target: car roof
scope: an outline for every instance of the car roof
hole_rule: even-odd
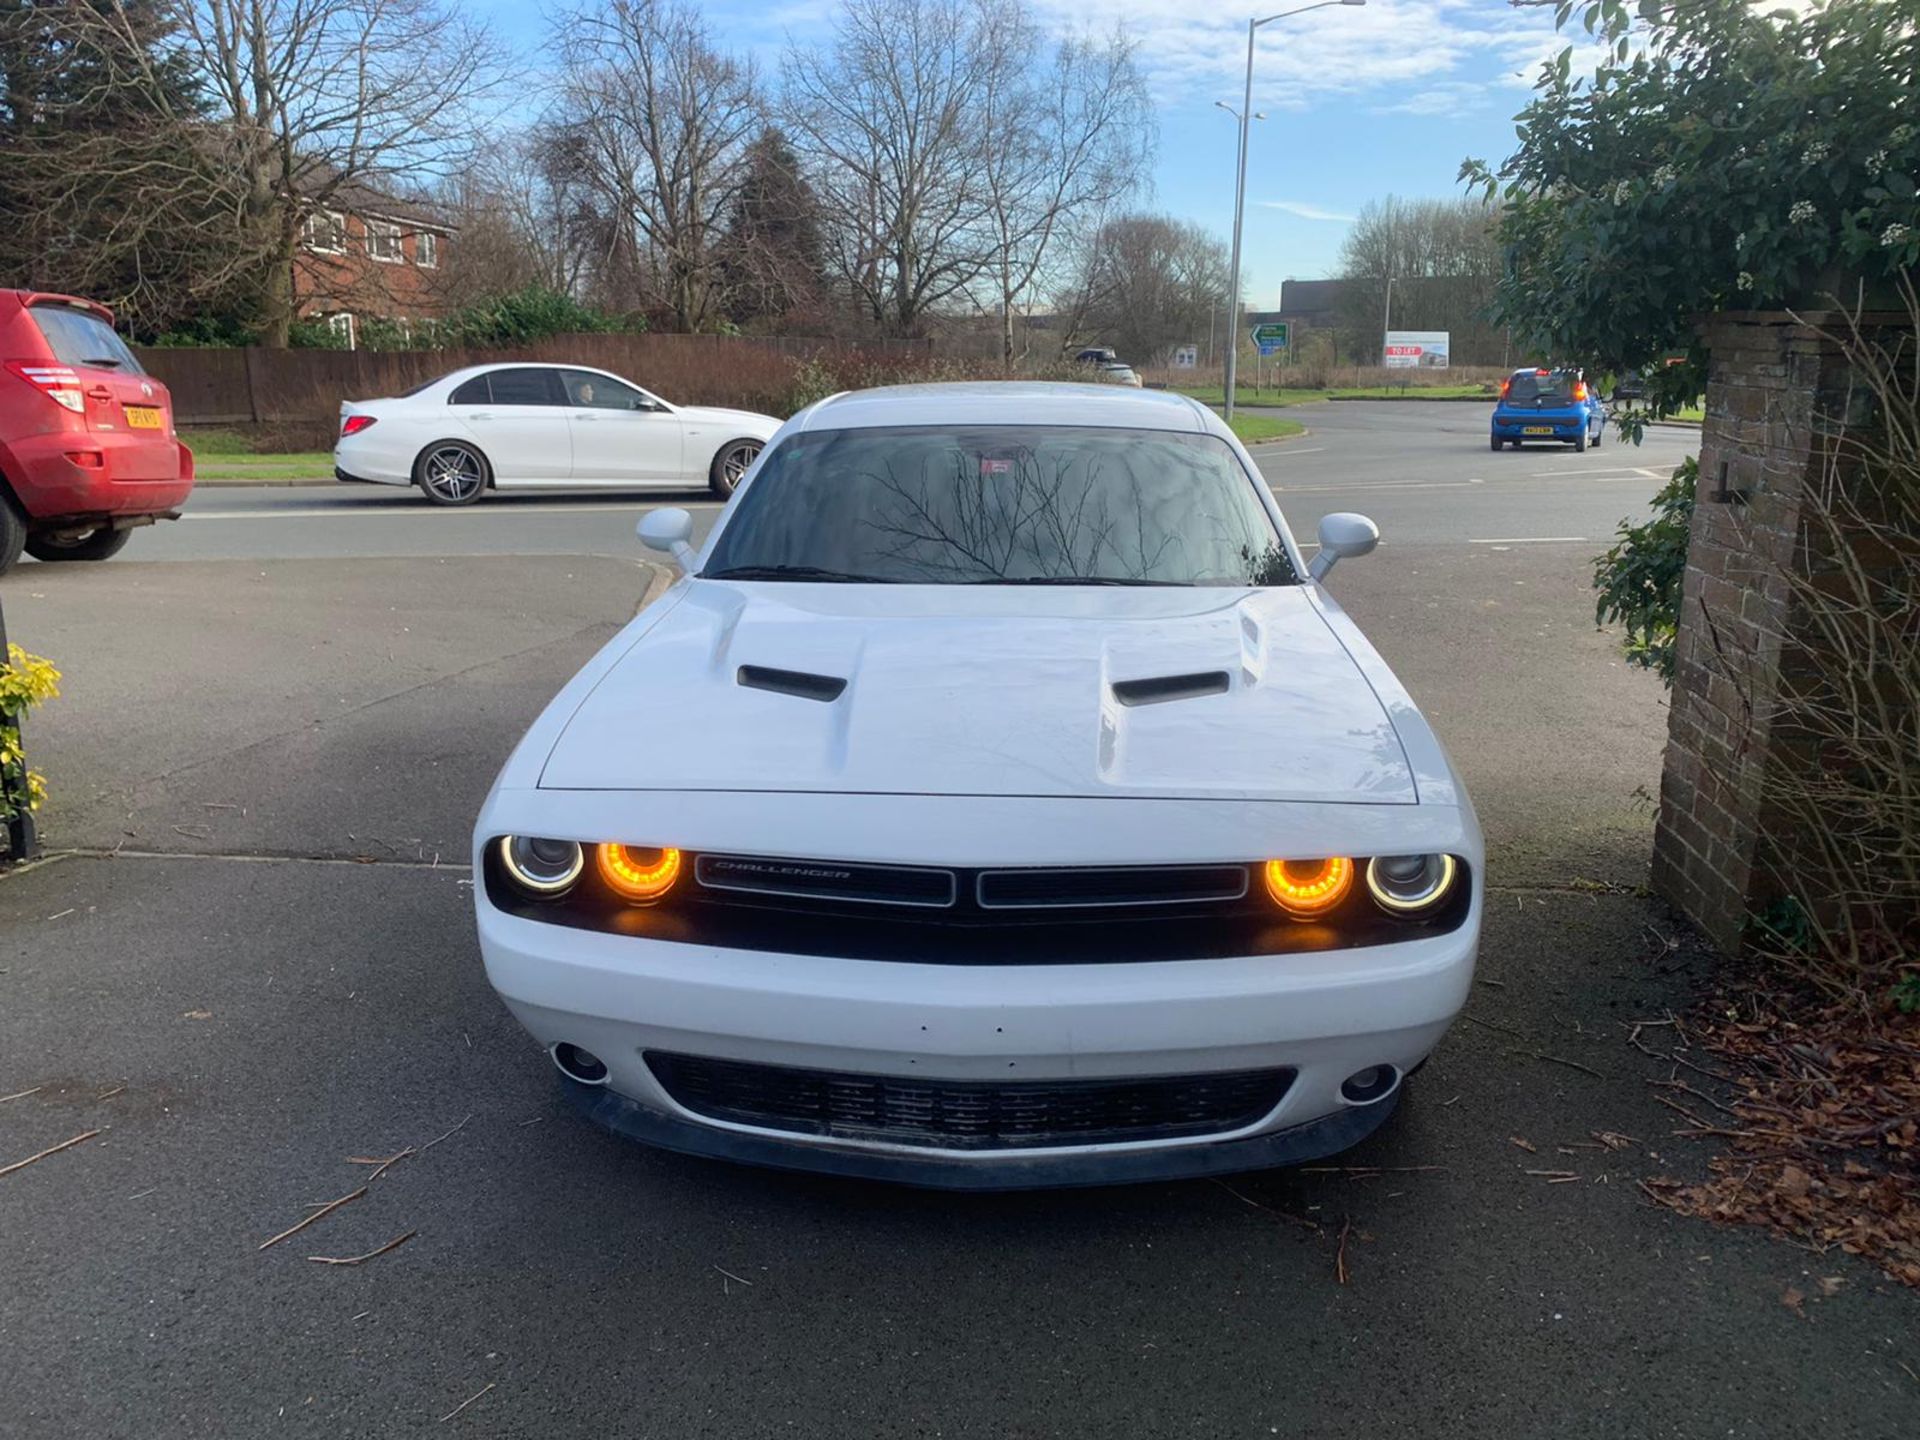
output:
[[[1025,381],[1017,382],[957,382],[910,384],[843,393],[817,403],[806,412],[800,430],[817,430],[959,424],[1094,427],[1201,432],[1229,436],[1231,432],[1211,410],[1184,396],[1168,391],[1115,389],[1104,385]]]

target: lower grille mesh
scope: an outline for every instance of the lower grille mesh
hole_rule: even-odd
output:
[[[1278,1105],[1293,1077],[1284,1069],[1139,1079],[1006,1082],[918,1080],[745,1063],[648,1051],[646,1063],[672,1098],[691,1112],[710,1118],[805,1134],[962,1150],[983,1150],[1140,1141],[1227,1132],[1256,1122]]]

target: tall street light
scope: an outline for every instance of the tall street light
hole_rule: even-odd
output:
[[[1241,249],[1249,131],[1256,32],[1262,26],[1311,11],[1337,5],[1362,6],[1367,0],[1319,0],[1317,3],[1249,21],[1247,57],[1243,106],[1237,113],[1240,125],[1230,286],[1229,327],[1225,379],[1225,416],[1230,421],[1233,415],[1237,380],[1237,348],[1240,311]]]

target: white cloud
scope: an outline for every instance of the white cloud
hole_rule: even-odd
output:
[[[1352,215],[1334,211],[1312,204],[1299,202],[1266,200],[1253,202],[1258,206],[1281,211],[1311,221],[1351,223],[1357,218]]]
[[[1394,103],[1374,107],[1376,113],[1424,116],[1447,116],[1484,108],[1489,100],[1490,84],[1478,82],[1442,81],[1422,89]]]
[[[1512,7],[1500,0],[1370,0],[1364,8],[1328,7],[1262,28],[1256,37],[1255,108],[1297,108],[1329,96],[1364,96],[1383,104],[1403,103],[1443,82],[1462,83],[1524,66],[1531,75],[1534,60],[1586,35],[1577,24],[1563,36],[1554,30],[1550,10]],[[1141,61],[1158,98],[1167,105],[1204,105],[1221,98],[1239,104],[1246,63],[1246,19],[1186,0],[1036,0],[1037,7],[1061,30],[1092,28],[1101,32],[1120,22],[1139,40]]]

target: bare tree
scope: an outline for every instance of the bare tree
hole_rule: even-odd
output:
[[[555,117],[610,227],[608,242],[616,261],[624,256],[648,291],[647,302],[668,314],[676,330],[699,331],[723,317],[721,242],[729,213],[746,175],[746,149],[762,121],[752,63],[719,51],[698,11],[675,0],[613,0],[612,4],[568,15],[560,22],[558,47],[564,66],[563,94]]]
[[[536,132],[501,138],[475,154],[471,163],[444,187],[437,198],[460,223],[458,264],[446,268],[447,300],[456,305],[531,287],[571,295],[584,288],[597,237],[592,197],[565,147]]]
[[[1058,43],[1049,65],[1003,64],[989,70],[982,182],[985,192],[991,302],[1000,316],[1003,360],[1014,361],[1015,314],[1040,294],[1062,289],[1062,257],[1100,228],[1115,205],[1139,190],[1157,144],[1152,104],[1135,62],[1136,44],[1122,29],[1105,37],[1073,36]],[[1001,52],[1013,58],[1032,47],[1021,11],[1006,6],[999,24]]]
[[[974,284],[988,263],[986,162],[987,98],[1009,62],[1007,10],[1019,0],[843,0],[832,45],[823,51],[790,49],[782,68],[794,143],[809,165],[823,204],[831,260],[848,292],[878,327],[905,335],[919,332],[930,309]]]
[[[1113,219],[1090,238],[1083,253],[1079,296],[1069,303],[1087,329],[1137,364],[1161,363],[1175,347],[1205,333],[1211,312],[1227,291],[1230,263],[1224,243],[1197,225],[1158,215],[1136,214]]]
[[[1476,198],[1411,200],[1390,197],[1366,204],[1342,245],[1342,269],[1347,281],[1340,305],[1341,327],[1355,353],[1377,357],[1389,278],[1393,280],[1393,318],[1396,329],[1449,331],[1453,334],[1452,356],[1455,363],[1503,364],[1507,337],[1486,318],[1505,261],[1496,230],[1498,212]]]
[[[456,168],[474,132],[473,111],[494,80],[491,37],[457,7],[434,0],[171,0],[159,7],[171,26],[171,45],[161,53],[130,43],[137,19],[124,0],[75,9],[75,20],[112,64],[146,72],[164,61],[185,63],[197,83],[195,108],[165,102],[165,90],[140,72],[118,77],[162,98],[153,119],[217,175],[221,188],[214,200],[232,226],[231,271],[245,278],[266,344],[285,345],[293,317],[293,263],[306,215],[350,197],[418,189]]]

